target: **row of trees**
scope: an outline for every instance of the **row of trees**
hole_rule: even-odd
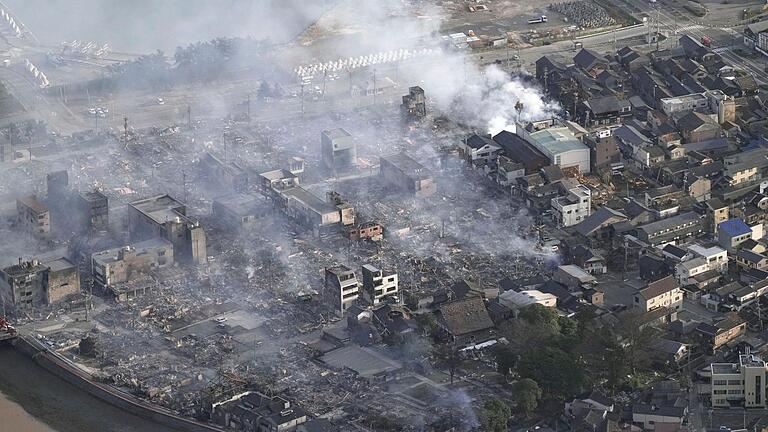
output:
[[[142,56],[133,61],[123,63],[113,66],[107,79],[110,83],[101,83],[102,86],[106,84],[128,88],[145,89],[157,89],[181,83],[196,82],[209,82],[225,78],[238,71],[247,70],[252,71],[259,75],[270,76],[274,74],[274,69],[267,59],[272,44],[267,40],[261,40],[237,38],[216,38],[209,41],[200,42],[177,48],[173,56],[173,64],[168,61],[164,52],[159,50],[154,53]]]

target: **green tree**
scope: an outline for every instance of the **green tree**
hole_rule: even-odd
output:
[[[506,432],[508,429],[508,421],[512,413],[508,404],[501,400],[491,400],[485,404],[482,420],[483,430],[489,432]]]
[[[533,379],[526,378],[516,382],[513,387],[518,410],[528,417],[534,412],[542,395],[542,391],[538,384]]]
[[[529,325],[540,327],[544,327],[552,333],[558,333],[560,329],[558,315],[554,308],[550,308],[539,304],[533,304],[520,310],[519,318],[525,320]]]
[[[515,367],[517,360],[517,355],[508,345],[498,344],[494,348],[493,352],[497,365],[497,371],[506,377],[510,374]]]
[[[529,378],[537,382],[547,395],[557,399],[563,399],[579,393],[584,387],[586,383],[586,377],[580,361],[574,355],[553,347],[546,347],[527,350],[521,357],[517,369],[520,378]]]

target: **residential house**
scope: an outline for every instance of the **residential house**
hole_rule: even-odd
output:
[[[604,240],[609,237],[609,232],[607,228],[613,224],[628,220],[627,216],[623,213],[608,207],[600,207],[600,208],[573,227],[577,233],[587,238],[594,238]]]
[[[517,179],[525,176],[525,165],[514,160],[504,155],[500,155],[497,160],[497,183],[503,187],[511,187],[517,183]]]
[[[687,407],[667,406],[658,406],[654,404],[634,404],[632,407],[632,423],[640,425],[644,430],[656,430],[656,424],[666,424],[681,425],[686,416],[687,411]]]
[[[631,105],[627,99],[620,99],[614,95],[600,97],[590,98],[582,102],[582,104],[580,116],[584,119],[583,124],[586,126],[610,125],[620,123],[622,118],[631,116]]]
[[[572,251],[573,261],[576,265],[593,275],[603,274],[607,273],[607,266],[604,258],[593,250],[579,243]]]
[[[454,340],[474,340],[476,335],[481,334],[490,329],[494,326],[483,301],[482,297],[472,296],[463,299],[444,303],[438,308],[438,326],[444,331]]]
[[[692,111],[684,115],[677,120],[677,125],[684,140],[690,143],[717,139],[721,137],[722,131],[716,120],[708,115]]]
[[[575,55],[573,60],[575,65],[590,76],[596,78],[599,74],[608,69],[609,62],[607,59],[596,52],[589,49],[583,48]]]
[[[662,258],[651,254],[643,254],[638,261],[638,265],[640,278],[645,281],[652,281],[657,280],[672,274],[669,264]]]
[[[553,274],[552,279],[553,280],[562,284],[572,289],[576,289],[596,282],[596,278],[583,270],[583,269],[576,265],[562,265],[557,268]]]
[[[651,343],[649,347],[652,352],[654,357],[666,363],[679,364],[683,362],[689,352],[689,348],[686,344],[676,341],[668,339],[660,338]]]
[[[717,236],[719,245],[730,252],[735,252],[736,248],[742,243],[752,238],[752,229],[741,219],[735,218],[720,223],[718,226]]]
[[[460,143],[459,147],[465,158],[470,161],[474,161],[481,160],[487,163],[495,159],[498,154],[502,152],[502,148],[489,136],[481,136],[476,134],[469,137]]]
[[[730,313],[726,318],[721,320],[714,324],[700,323],[696,328],[697,333],[701,336],[702,341],[708,352],[713,353],[720,348],[739,337],[746,334],[747,324],[744,320],[734,313]]]
[[[558,226],[563,227],[567,227],[575,225],[579,223],[591,214],[591,192],[589,188],[581,184],[576,187],[569,189],[566,196],[554,198],[551,201],[553,219]]]
[[[644,311],[650,311],[662,307],[678,310],[681,306],[683,301],[683,295],[677,280],[670,275],[659,280],[650,283],[640,290],[634,295],[634,307]]]

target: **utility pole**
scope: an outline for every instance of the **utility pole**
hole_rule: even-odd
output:
[[[124,117],[124,144],[127,148],[128,140],[128,118],[126,117]]]
[[[95,131],[97,135],[98,133],[98,112],[94,112],[95,126]]]
[[[251,110],[250,112],[251,104],[251,96],[249,92],[247,95],[247,117],[250,123],[251,115]]]
[[[305,85],[302,81],[301,88],[301,114],[302,120],[304,117],[304,89]]]
[[[374,67],[373,72],[373,103],[375,106],[376,102],[376,96],[377,91],[376,84],[376,70]]]
[[[188,104],[187,109],[187,120],[188,126],[191,130],[192,125],[191,122],[191,105]]]
[[[325,91],[326,93],[327,77],[327,71],[326,69],[323,73],[323,82],[322,93],[321,97],[324,101]]]
[[[656,51],[660,50],[659,49],[659,46],[660,28],[659,29],[660,21],[660,8],[661,7],[657,6],[656,29]]]
[[[186,171],[184,170],[182,170],[183,187],[184,203],[186,204],[188,200],[188,196],[186,178]]]

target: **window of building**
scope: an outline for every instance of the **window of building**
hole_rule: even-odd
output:
[[[713,380],[713,385],[720,386],[727,385],[727,380]]]
[[[727,390],[715,390],[712,392],[716,395],[720,395],[727,394]]]

